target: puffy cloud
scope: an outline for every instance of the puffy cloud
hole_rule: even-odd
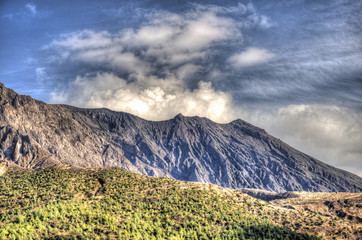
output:
[[[234,55],[229,58],[229,61],[235,68],[244,67],[255,65],[267,62],[273,58],[274,54],[265,49],[251,48],[247,48],[245,51]]]
[[[231,96],[223,92],[213,89],[212,84],[204,81],[199,77],[206,66],[202,61],[210,61],[212,55],[215,51],[212,46],[241,38],[240,29],[232,18],[225,17],[219,12],[211,8],[206,8],[179,14],[164,12],[157,12],[151,15],[148,22],[136,29],[124,29],[115,33],[105,31],[97,32],[89,30],[85,30],[63,35],[46,46],[43,50],[51,52],[50,63],[58,66],[63,64],[67,65],[71,62],[85,64],[85,72],[80,73],[66,85],[52,93],[50,101],[54,103],[65,103],[85,107],[105,107],[115,110],[129,112],[148,119],[157,120],[162,120],[173,117],[177,114],[205,116],[219,122],[231,121],[234,117],[233,113]],[[96,71],[89,71],[89,66],[93,66]],[[192,79],[192,86],[188,85],[188,79]],[[40,76],[43,69],[39,69]]]
[[[218,122],[228,122],[235,118],[231,98],[228,94],[213,89],[211,83],[200,81],[198,87],[193,90],[187,89],[183,82],[171,77],[168,79],[158,79],[155,77],[150,77],[146,79],[139,79],[134,82],[129,82],[110,73],[99,73],[93,77],[77,77],[75,81],[71,82],[67,91],[63,92],[59,91],[54,91],[51,96],[51,102],[60,102],[78,106],[95,108],[104,107],[119,111],[130,112],[144,118],[154,120],[163,120],[171,118],[181,112],[185,115],[194,116],[194,115],[207,117]]]
[[[246,119],[266,129],[273,135],[280,138],[292,146],[320,160],[337,167],[347,170],[356,174],[362,176],[362,126],[361,122],[362,118],[362,114],[353,110],[330,105],[289,105],[271,113],[261,112],[255,112],[243,113]]]

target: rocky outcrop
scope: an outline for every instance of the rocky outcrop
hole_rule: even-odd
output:
[[[26,168],[33,169],[41,167],[60,167],[63,165],[52,154],[47,151],[42,149],[39,144],[35,142],[32,138],[27,135],[23,135],[21,134],[10,126],[0,122],[0,137],[1,141],[0,150],[0,159],[6,159],[11,160],[11,163],[16,165],[20,167]]]
[[[48,153],[62,164],[79,167],[102,167],[117,166],[146,175],[171,177],[180,180],[216,183],[222,186],[234,188],[255,188],[279,192],[290,191],[347,191],[358,192],[362,191],[362,178],[347,172],[334,168],[298,151],[268,134],[263,130],[239,119],[227,124],[219,124],[205,118],[178,115],[171,120],[156,122],[144,120],[128,113],[116,112],[105,109],[83,109],[62,105],[51,105],[35,100],[28,96],[21,96],[0,84],[0,119],[5,133],[10,130],[17,133],[3,144],[1,139],[1,148],[6,159],[25,167],[36,167],[29,159],[40,159]],[[26,152],[36,152],[37,148],[39,153],[21,157]],[[20,149],[29,149],[34,145],[34,149],[25,152]],[[9,154],[15,149],[19,154]]]

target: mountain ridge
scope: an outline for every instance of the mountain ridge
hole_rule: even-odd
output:
[[[180,114],[169,120],[159,121],[149,121],[128,113],[114,111],[107,109],[91,109],[79,108],[67,105],[47,104],[27,96],[20,95],[0,83],[0,125],[12,129],[22,136],[30,139],[34,149],[24,148],[27,143],[20,143],[20,148],[16,148],[13,141],[3,139],[11,139],[9,133],[0,130],[1,144],[0,157],[26,168],[35,168],[41,166],[40,157],[50,153],[49,158],[43,159],[49,165],[93,168],[118,166],[131,171],[147,175],[169,177],[181,180],[215,183],[225,187],[238,188],[255,188],[278,192],[289,191],[341,191],[362,192],[362,179],[355,175],[328,165],[293,148],[280,140],[269,135],[266,131],[240,119],[224,124],[216,123],[206,118],[196,117],[186,117]],[[42,154],[37,154],[36,149],[41,149]],[[29,163],[39,161],[38,165]]]

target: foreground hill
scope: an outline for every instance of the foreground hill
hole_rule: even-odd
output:
[[[95,168],[116,166],[146,175],[168,177],[180,180],[215,183],[225,187],[236,188],[255,188],[279,192],[290,191],[337,191],[362,192],[362,178],[355,175],[328,165],[300,152],[268,134],[263,130],[239,119],[227,124],[219,124],[205,118],[178,115],[171,120],[156,122],[144,120],[128,113],[116,112],[105,109],[83,109],[61,105],[50,105],[16,93],[0,84],[0,157],[18,166],[31,169],[43,166],[66,166]]]
[[[102,238],[113,239],[272,239],[360,239],[362,227],[356,220],[321,214],[314,210],[292,209],[293,204],[285,207],[258,200],[236,190],[227,189],[211,184],[178,181],[167,178],[148,177],[117,168],[108,168],[93,170],[86,169],[78,170],[53,168],[41,169],[33,171],[10,168],[8,172],[0,178],[0,239],[98,239]]]

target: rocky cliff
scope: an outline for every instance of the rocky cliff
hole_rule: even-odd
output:
[[[62,105],[50,105],[16,93],[0,84],[0,157],[26,168],[35,168],[40,166],[61,165],[79,167],[100,167],[117,166],[146,175],[171,177],[180,180],[216,183],[222,186],[234,188],[255,188],[279,192],[288,191],[345,191],[358,192],[362,191],[362,179],[355,175],[328,165],[300,152],[268,134],[263,130],[239,119],[227,124],[219,124],[205,118],[178,115],[173,119],[158,122],[148,121],[127,113],[110,111],[106,109],[83,109]]]

